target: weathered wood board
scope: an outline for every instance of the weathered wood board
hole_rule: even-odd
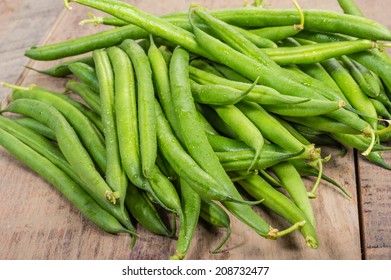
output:
[[[212,254],[209,252],[218,244],[225,234],[224,230],[215,230],[201,222],[198,228],[187,258],[192,259],[361,259],[363,251],[366,258],[387,259],[391,257],[390,193],[388,184],[389,173],[360,160],[356,170],[354,152],[350,150],[345,157],[334,156],[325,166],[325,172],[345,187],[354,196],[351,201],[346,199],[328,183],[324,183],[319,191],[319,197],[313,201],[320,243],[320,247],[316,251],[306,247],[300,234],[296,232],[275,241],[263,239],[236,219],[232,217],[232,236],[220,253]],[[130,237],[124,234],[118,235],[107,234],[89,222],[57,191],[1,148],[0,149],[0,237],[0,259],[168,259],[175,249],[176,240],[153,235],[139,227],[140,237],[132,252],[129,251]],[[58,42],[100,30],[92,26],[79,26],[78,22],[85,18],[89,9],[72,3],[73,11],[63,11],[42,44]],[[169,12],[186,10],[192,1],[128,1],[142,9],[158,15]],[[55,90],[62,91],[66,80],[46,77],[31,71],[24,71],[20,77],[18,84],[25,85],[32,83]],[[380,5],[365,5],[368,17],[379,18],[387,25],[387,17],[383,17],[386,1],[377,1]],[[242,5],[242,1],[196,1],[207,8],[238,7]],[[339,10],[337,3],[318,1],[300,1],[302,8],[323,8]],[[283,228],[287,226],[281,219],[262,210],[260,212],[274,227]],[[292,7],[291,1],[266,1],[272,7]],[[31,62],[30,66],[42,69],[51,66],[54,62]],[[356,196],[357,185],[362,186],[360,196]],[[306,181],[309,186],[314,181]],[[360,249],[363,244],[365,249]]]

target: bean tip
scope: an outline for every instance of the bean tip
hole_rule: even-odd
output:
[[[64,0],[64,7],[68,10],[72,10],[72,7],[68,4],[72,1],[70,0]]]

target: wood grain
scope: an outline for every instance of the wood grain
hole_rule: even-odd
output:
[[[210,251],[218,244],[225,234],[224,230],[216,230],[201,222],[197,230],[187,259],[362,259],[361,249],[360,230],[365,238],[364,244],[368,249],[364,250],[366,258],[390,258],[390,200],[387,182],[389,174],[359,160],[360,177],[357,177],[353,151],[349,150],[348,154],[344,157],[335,156],[327,163],[325,172],[348,189],[354,200],[348,201],[328,183],[322,184],[318,198],[313,201],[320,243],[319,249],[313,250],[306,247],[299,231],[275,241],[267,240],[259,236],[236,219],[232,218],[232,236],[220,253],[211,255]],[[0,234],[2,241],[0,245],[0,259],[167,259],[175,250],[176,240],[156,236],[139,227],[140,237],[133,251],[129,251],[130,237],[124,234],[114,235],[104,233],[87,220],[56,190],[0,148],[0,206]],[[55,13],[56,23],[47,33],[46,40],[38,40],[43,44],[58,42],[98,31],[94,26],[79,27],[78,23],[91,10],[73,3],[73,12],[65,11]],[[186,10],[192,1],[136,1],[128,1],[144,10],[159,15],[169,12]],[[47,77],[31,71],[24,71],[17,82],[23,85],[35,83],[41,86],[60,91],[64,89],[65,80]],[[370,5],[364,1],[356,1],[365,7],[366,14],[384,23],[389,24],[386,16],[385,1],[377,1],[380,5]],[[299,2],[303,8],[322,8],[339,10],[338,5],[332,2],[306,0]],[[243,1],[196,1],[209,8],[241,6]],[[284,221],[265,210],[257,208],[260,214],[266,218],[274,227],[281,228],[288,226]],[[291,7],[290,1],[266,1],[269,6],[279,8]],[[39,69],[51,66],[55,62],[29,62]],[[356,190],[358,178],[361,183],[361,195],[359,199],[364,205],[358,205]],[[31,21],[38,25],[42,22],[42,18],[31,15]],[[360,227],[360,209],[364,210],[361,219],[365,226]],[[21,49],[29,48],[31,44],[27,43]],[[306,183],[309,187],[313,180],[307,180]],[[42,3],[53,1],[33,1]],[[378,200],[384,202],[379,207]],[[10,14],[15,13],[9,9]]]

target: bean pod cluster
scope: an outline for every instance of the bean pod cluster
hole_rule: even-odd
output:
[[[286,9],[280,10],[261,8],[262,1],[255,1],[253,6],[219,10],[210,10],[194,4],[187,11],[157,17],[124,2],[109,0],[73,0],[64,2],[69,9],[72,1],[111,15],[103,18],[94,17],[82,22],[111,25],[112,29],[63,42],[31,48],[24,55],[35,60],[66,59],[52,68],[38,71],[43,74],[68,79],[64,92],[56,92],[34,85],[25,87],[3,84],[13,89],[3,106],[0,117],[0,145],[53,185],[93,223],[105,231],[114,234],[127,233],[132,236],[131,248],[138,239],[137,227],[141,226],[153,233],[177,239],[176,251],[172,253],[172,259],[185,259],[200,218],[215,227],[227,229],[227,235],[213,253],[221,249],[230,236],[232,218],[238,219],[266,239],[276,239],[298,229],[308,247],[315,249],[319,246],[312,204],[322,180],[332,183],[349,199],[349,192],[323,172],[330,155],[322,154],[322,145],[358,149],[366,159],[389,170],[380,153],[390,149],[385,145],[391,136],[391,60],[383,49],[391,39],[391,32],[379,23],[364,17],[352,1],[338,1],[345,13],[317,10]],[[276,229],[260,215],[259,206],[269,209],[291,225],[285,229]],[[309,188],[304,179],[314,175],[313,186]]]

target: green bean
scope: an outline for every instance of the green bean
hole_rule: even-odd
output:
[[[389,90],[383,84],[382,80],[376,75],[373,76],[378,83],[380,90],[379,94],[376,98],[376,100],[377,100],[383,104],[387,109],[390,109],[391,107],[391,102]]]
[[[217,32],[232,44],[236,46],[250,55],[254,56],[256,54],[257,61],[236,51],[227,45],[210,36],[198,28],[193,24],[194,32],[197,40],[211,55],[215,55],[223,63],[237,70],[246,77],[258,78],[253,75],[263,70],[275,73],[271,75],[262,76],[261,83],[271,86],[280,90],[282,94],[293,95],[298,95],[299,91],[301,96],[317,99],[325,99],[324,93],[327,92],[327,97],[332,100],[340,100],[339,94],[325,87],[325,84],[311,78],[303,82],[302,76],[292,76],[292,73],[288,73],[282,69],[272,61],[260,50],[256,48],[244,38],[237,34],[227,25],[212,18],[198,9],[200,14],[202,13],[206,15],[209,23],[213,23],[214,29]],[[354,127],[360,127],[359,129],[373,138],[373,130],[367,122],[365,122],[355,114],[347,111],[339,109],[328,114],[342,121],[347,122]],[[284,81],[280,80],[276,82],[277,78],[287,79]],[[319,92],[323,87],[325,91]],[[366,152],[370,152],[370,146]],[[296,89],[295,92],[290,90]],[[188,18],[191,20],[191,16]]]
[[[271,169],[277,176],[283,187],[288,193],[297,206],[306,216],[308,221],[315,227],[316,225],[316,221],[310,200],[306,187],[300,175],[296,169],[294,165],[289,162],[282,162],[271,167]],[[311,190],[311,194],[315,195],[314,189]]]
[[[298,11],[299,17],[300,17],[300,21],[301,22],[286,26],[280,26],[266,27],[255,29],[250,29],[250,32],[262,37],[267,38],[275,42],[278,42],[286,38],[293,36],[302,30],[303,30],[305,21],[304,15],[301,9],[296,1],[294,1],[294,3]]]
[[[132,227],[128,216],[116,205],[118,194],[112,191],[95,167],[89,155],[81,143],[75,132],[63,115],[53,107],[38,100],[26,99],[19,99],[10,103],[5,110],[11,112],[31,117],[45,124],[55,132],[59,147],[72,168],[84,182],[85,191],[92,197],[106,210],[113,214],[123,225]]]
[[[150,42],[150,46],[148,50],[148,56],[150,63],[154,82],[158,99],[169,122],[172,127],[176,137],[180,140],[182,139],[179,130],[178,124],[177,122],[171,94],[169,75],[168,64],[165,62],[163,54],[156,46],[151,35]]]
[[[36,152],[13,136],[0,129],[0,144],[13,155],[51,184],[60,192],[87,218],[96,225],[105,231],[111,233],[118,233],[125,232],[135,236],[135,232],[133,228],[126,228],[121,225],[115,217],[114,217],[105,210],[78,185],[60,169],[43,156]]]
[[[327,117],[325,116],[317,116],[309,118],[286,116],[282,117],[288,121],[304,125],[308,127],[316,129],[321,131],[341,133],[354,134],[360,134],[361,132],[335,120]]]
[[[189,153],[200,166],[202,168],[216,180],[220,182],[221,186],[234,197],[240,200],[240,195],[225,172],[209,143],[206,135],[203,129],[202,125],[198,119],[198,114],[192,97],[189,79],[189,53],[181,47],[177,47],[173,53],[169,69],[169,75],[171,83],[171,91],[177,119],[183,140],[185,146]]]
[[[237,140],[220,135],[216,134],[212,135],[207,135],[209,143],[210,143],[212,147],[215,152],[226,152],[242,150],[247,150],[250,148],[243,141]]]
[[[99,93],[100,89],[99,84],[96,73],[95,68],[85,63],[80,62],[76,62],[68,65],[69,70],[79,79],[90,87],[94,92]]]
[[[25,144],[49,160],[60,169],[66,173],[73,181],[79,185],[84,185],[83,181],[79,177],[72,169],[57,146],[54,145],[51,141],[29,129],[19,124],[12,119],[0,116],[0,129],[2,129],[6,132],[12,135]]]
[[[66,85],[66,91],[71,91],[79,95],[90,108],[99,115],[101,114],[100,98],[87,84],[80,82],[75,81],[73,80],[69,80]]]
[[[363,118],[369,123],[371,124],[374,129],[376,129],[377,119],[378,117],[375,109],[367,96],[363,93],[361,89],[347,70],[342,66],[340,62],[335,59],[328,59],[321,62],[322,64],[339,86],[351,105],[360,112],[364,114]]]
[[[331,136],[338,141],[343,144],[347,146],[352,147],[360,151],[364,151],[366,146],[368,145],[369,139],[360,135],[355,135],[340,133],[332,133]],[[377,151],[384,151],[391,150],[391,148],[380,144],[375,143],[373,147],[372,151],[376,152]]]
[[[318,146],[328,146],[341,148],[341,153],[342,155],[346,154],[346,150],[344,146],[340,143],[331,137],[328,132],[318,130],[298,123],[292,122],[288,122],[283,119],[279,119],[280,122],[297,138],[304,143],[313,143]],[[287,124],[289,127],[288,129]]]
[[[174,181],[178,179],[179,177],[173,169],[169,163],[163,155],[162,155],[160,150],[158,149],[157,157],[156,161],[156,165],[161,171],[170,181]]]
[[[18,118],[13,118],[13,121],[23,126],[24,127],[36,132],[40,135],[44,136],[50,140],[55,141],[56,139],[54,132],[49,128],[41,123],[32,118],[24,117],[16,117]]]
[[[87,19],[85,19],[79,22],[79,25],[92,24],[94,24],[94,26],[98,26],[100,24],[106,25],[119,27],[122,26],[127,25],[127,22],[126,22],[115,17],[107,17],[109,16],[102,17],[98,17],[92,14],[93,13],[88,13],[89,18]]]
[[[155,104],[155,109],[157,121],[157,132],[158,144],[162,154],[170,164],[177,174],[181,177],[186,178],[189,183],[193,182],[192,187],[198,187],[197,192],[214,200],[228,200],[232,199],[220,185],[220,184],[201,168],[183,148],[173,133],[169,124],[163,113],[159,103],[156,99]]]
[[[233,104],[228,106],[212,106],[213,108],[222,119],[226,123],[235,131],[238,136],[238,140],[241,140],[254,150],[255,154],[254,155],[253,163],[247,168],[250,170],[260,157],[261,151],[264,145],[264,139],[262,134],[258,128],[236,107]]]
[[[303,144],[298,140],[283,126],[270,114],[259,105],[251,102],[239,102],[236,106],[256,125],[261,132],[264,137],[270,141],[280,146],[288,151],[295,153],[304,150],[303,156],[308,157],[308,159],[314,160],[319,158],[319,150],[316,149],[311,145],[308,146]]]
[[[304,102],[309,100],[308,98],[304,98],[300,97],[283,95],[274,89],[272,88],[260,85],[257,85],[252,88],[251,92],[244,97],[244,100],[251,101],[261,104],[292,104]],[[242,82],[233,81],[228,79],[223,78],[201,70],[194,67],[189,68],[190,73],[190,77],[195,81],[199,83],[204,85],[213,84],[221,85],[233,88],[239,90],[244,91],[249,88],[250,84]]]
[[[280,65],[301,64],[309,64],[323,61],[327,59],[355,53],[374,48],[376,47],[376,43],[373,41],[362,39],[357,39],[357,40],[341,42],[335,42],[321,43],[313,45],[305,45],[294,47],[285,47],[262,49],[263,52]]]
[[[163,28],[157,30],[155,25],[160,25],[163,20],[152,17],[152,22],[149,15],[142,12],[127,4],[121,3],[122,10],[112,9],[111,14],[126,21],[140,25],[140,27],[129,25],[101,32],[88,36],[54,44],[40,47],[34,47],[26,51],[25,55],[31,58],[41,60],[52,60],[64,57],[88,52],[96,48],[102,48],[120,44],[125,38],[136,39],[147,37],[149,32],[159,36],[160,32],[166,33],[167,29]],[[307,10],[303,12],[306,20],[306,26],[310,30],[315,30],[350,34],[354,36],[370,37],[366,39],[379,39],[388,40],[390,33],[387,29],[377,23],[367,19],[330,12],[311,10]],[[300,20],[297,11],[291,10],[283,10],[236,8],[238,9],[225,9],[213,11],[212,14],[218,18],[234,25],[257,28],[262,26],[291,25],[296,24]],[[184,43],[193,52],[194,43],[191,40],[189,34],[185,32],[186,42],[182,41],[181,31],[175,32],[180,28],[173,30],[169,29],[169,35],[179,34],[175,37],[175,43],[179,44]],[[70,2],[76,2],[96,8],[105,11],[112,2],[102,3],[95,3],[92,1],[67,1]],[[172,16],[176,18],[181,17],[187,17],[183,12]],[[135,18],[129,18],[128,16],[132,9],[135,11]],[[196,46],[195,50],[200,50]],[[144,20],[148,17],[150,20]],[[324,24],[325,21],[330,24]],[[162,23],[167,27],[165,22]]]
[[[132,40],[125,40],[121,45],[121,47],[127,54],[130,58],[133,64],[137,81],[137,111],[139,138],[141,165],[144,176],[148,178],[151,174],[154,167],[157,153],[156,134],[156,119],[154,110],[154,93],[155,95],[152,76],[152,72],[148,57],[139,44]]]
[[[162,206],[171,211],[179,215],[180,219],[183,220],[180,199],[176,190],[174,186],[170,180],[164,175],[156,165],[154,165],[154,168],[151,174],[151,176],[148,180],[155,195],[160,201]]]
[[[387,170],[391,170],[391,166],[387,164],[384,160],[382,156],[379,152],[372,152],[365,158],[372,163],[376,164],[376,165],[381,167]]]
[[[261,151],[261,157],[254,163],[254,153],[251,151],[244,151],[242,152],[216,152],[217,157],[218,156],[225,171],[257,171],[265,169],[277,164],[291,159],[295,159],[299,158],[303,159],[302,152],[293,153],[285,152],[277,153],[275,152],[273,153]],[[252,165],[252,170],[249,170],[248,166]],[[265,156],[262,155],[265,154]]]
[[[197,54],[203,55],[204,57],[208,57],[208,54],[203,49],[199,47],[192,33],[174,25],[161,18],[145,12],[127,3],[116,1],[110,1],[106,0],[97,2],[89,0],[66,1],[69,2],[76,2],[82,5],[88,6],[92,8],[100,10],[130,23],[137,25],[150,33],[162,37],[163,39],[167,39],[175,44],[183,45],[191,51]],[[168,35],[171,37],[161,36],[164,34]]]
[[[172,238],[173,232],[169,230],[159,214],[159,213],[154,205],[150,200],[143,190],[138,188],[132,184],[129,184],[127,190],[125,201],[125,205],[134,218],[145,228],[150,231],[156,234],[166,236]]]
[[[359,16],[364,16],[362,12],[355,2],[352,0],[338,0],[338,2],[340,6],[345,14],[349,14]]]
[[[228,105],[232,105],[242,100],[245,96],[249,94],[255,85],[255,83],[246,90],[242,91],[229,87],[222,85],[208,84],[210,85],[201,85],[191,80],[191,87],[192,95],[195,101],[199,103],[211,105],[217,105],[221,106]]]
[[[257,199],[263,199],[265,200],[261,203],[292,224],[291,230],[299,228],[305,240],[307,246],[314,249],[318,248],[318,238],[313,225],[299,208],[287,197],[273,188],[261,177],[257,175],[253,175],[237,182],[252,196]],[[243,175],[243,173],[234,173],[239,175]]]
[[[287,121],[281,117],[276,115],[274,115],[274,118],[280,122],[282,126],[286,128],[292,135],[302,143],[305,145],[309,145],[314,142],[309,141],[308,139],[304,137],[304,135],[295,128],[292,124],[292,123]]]
[[[219,85],[202,85],[197,83],[192,80],[190,80],[192,95],[195,101],[202,104],[213,105],[232,105],[241,100],[247,93],[232,88]]]
[[[53,98],[58,99],[62,99],[77,109],[89,119],[93,124],[94,128],[97,132],[96,133],[100,134],[103,130],[103,125],[99,115],[94,112],[89,108],[80,102],[64,94],[60,93],[44,88],[33,85],[28,87],[23,87],[15,86],[7,84],[3,84],[11,88],[14,88],[13,95],[25,94],[31,96],[28,98],[36,98],[44,101],[49,100]],[[40,98],[45,95],[45,96],[50,95],[50,97]],[[66,102],[62,102],[63,104]]]
[[[391,115],[387,108],[386,108],[384,104],[376,99],[370,98],[370,100],[372,103],[376,111],[378,116],[382,118],[385,118],[389,120],[391,119]]]
[[[101,116],[104,127],[104,135],[106,151],[107,165],[105,174],[106,180],[111,188],[119,193],[120,197],[119,202],[121,207],[125,210],[125,201],[126,191],[128,183],[128,179],[121,163],[117,127],[115,111],[115,97],[116,93],[122,90],[122,81],[120,75],[123,75],[122,70],[116,56],[117,47],[112,47],[106,50],[97,50],[93,51],[93,56],[95,63],[97,79],[99,80],[101,112]]]
[[[217,63],[213,63],[213,65],[226,79],[239,82],[247,83],[251,83],[251,81],[240,74],[234,70],[224,65]]]
[[[68,66],[73,63],[78,62],[84,63],[91,66],[94,66],[94,64],[92,56],[84,56],[84,57],[72,59],[62,62],[61,62],[50,68],[42,70],[39,70],[28,66],[24,66],[27,68],[42,74],[48,75],[54,77],[64,77],[69,75],[72,74]]]
[[[217,113],[216,111],[211,108],[211,107],[196,103],[196,107],[199,113],[198,115],[200,115],[211,125],[214,130],[223,135],[234,139],[238,139],[239,136],[237,134],[234,129],[227,124]]]
[[[297,66],[305,73],[316,79],[317,79],[326,83],[342,96],[344,96],[343,95],[338,86],[328,73],[320,63],[316,63],[312,64],[301,64]]]
[[[184,223],[181,227],[179,231],[178,239],[175,254],[169,258],[171,259],[180,260],[185,258],[186,254],[188,251],[195,232],[198,221],[200,215],[201,207],[201,198],[199,194],[193,190],[189,184],[182,178],[180,178],[180,189]]]
[[[118,50],[116,53],[117,57],[115,62],[122,66],[117,66],[117,71],[122,71],[116,75],[116,80],[121,88],[121,90],[116,91],[115,96],[115,102],[114,102],[116,118],[119,149],[121,158],[121,162],[126,173],[130,181],[136,186],[151,193],[152,191],[148,182],[142,173],[139,151],[139,145],[137,117],[137,105],[136,96],[135,79],[132,64],[129,57],[124,53]]]
[[[215,227],[220,228],[226,228],[227,233],[223,239],[220,243],[211,253],[217,253],[228,240],[231,234],[231,227],[230,218],[223,208],[217,204],[212,201],[207,199],[201,198],[200,217],[208,223]]]
[[[128,26],[119,27],[115,29],[107,30],[93,34],[61,42],[38,47],[34,47],[26,51],[25,54],[29,58],[37,60],[54,60],[90,52],[95,49],[105,48],[119,44],[126,39],[135,39],[144,38],[148,36],[147,32],[141,28],[131,25],[126,25]]]
[[[352,76],[365,94],[369,97],[376,98],[380,93],[380,86],[369,71],[369,70],[364,67],[358,63],[352,60],[348,57],[346,56],[342,56],[341,59],[345,67],[348,69]]]
[[[375,49],[373,50],[369,50],[358,53],[350,54],[349,57],[361,64],[374,73],[380,77],[384,82],[387,87],[391,88],[391,77],[390,79],[391,67],[390,58],[383,53]],[[305,39],[314,41],[319,43],[322,42],[338,41],[349,40],[349,37],[341,36],[336,34],[312,33],[299,33],[298,36]]]
[[[106,171],[106,155],[104,143],[103,143],[101,134],[97,130],[88,118],[81,112],[79,108],[74,106],[76,102],[68,102],[72,100],[70,97],[46,90],[42,88],[35,87],[31,89],[27,89],[20,88],[16,89],[12,92],[11,97],[13,100],[24,99],[35,99],[55,107],[67,120],[70,123],[80,139],[96,163],[102,171]]]
[[[263,105],[263,107],[266,111],[280,115],[285,116],[306,117],[310,117],[322,115],[335,111],[346,106],[345,101],[342,100],[338,101],[332,101],[312,99],[302,103],[295,104],[267,105]]]
[[[191,66],[201,70],[212,74],[221,77],[223,77],[223,75],[216,67],[212,65],[208,62],[203,59],[194,59],[190,61],[190,64]]]

